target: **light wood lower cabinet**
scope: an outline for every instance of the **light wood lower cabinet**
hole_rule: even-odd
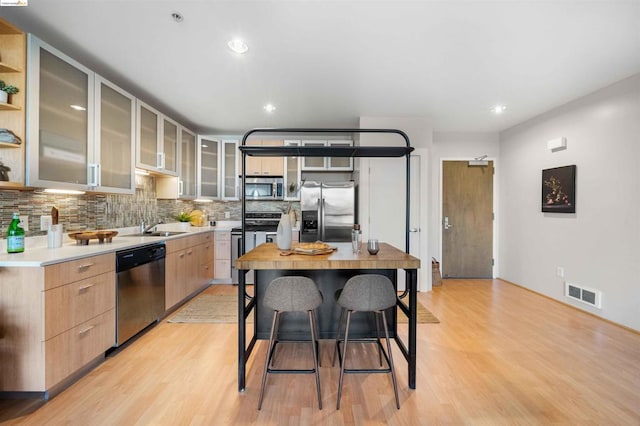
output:
[[[115,344],[115,255],[110,253],[42,267],[0,267],[0,391],[13,392],[46,392],[100,356]]]
[[[215,280],[227,280],[231,283],[231,235],[230,231],[219,231],[214,233],[215,253]]]
[[[212,280],[214,275],[213,266],[213,232],[207,232],[191,236],[187,236],[167,241],[166,246],[167,252],[165,266],[165,307],[167,311],[206,285]]]
[[[113,346],[115,339],[115,309],[110,309],[104,313],[50,339],[45,342],[46,364],[45,368],[46,374],[46,387],[49,389],[82,367]]]

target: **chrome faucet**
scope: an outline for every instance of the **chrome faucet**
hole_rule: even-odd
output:
[[[160,224],[164,224],[165,223],[163,219],[159,219],[158,221],[153,223],[150,225],[145,227],[144,221],[142,221],[141,226],[141,234],[150,233],[153,228]]]

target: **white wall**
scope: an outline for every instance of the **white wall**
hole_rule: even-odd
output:
[[[500,239],[499,243],[500,277],[636,330],[640,328],[640,73],[508,130],[500,134]],[[541,213],[541,169],[577,164],[576,214]],[[558,265],[564,268],[566,281],[603,291],[602,311],[565,298],[563,279],[555,276]],[[546,141],[558,137],[567,137],[567,150],[555,152],[547,150]]]
[[[430,227],[429,250],[432,256],[442,261],[442,217],[442,196],[441,192],[442,186],[441,178],[442,174],[442,161],[449,160],[467,160],[486,155],[488,160],[493,160],[497,177],[499,173],[499,135],[495,133],[485,133],[435,132],[433,138],[433,146],[431,160],[431,196],[429,200],[430,208]],[[494,196],[497,200],[497,192],[498,188],[494,187]],[[499,259],[496,258],[496,264],[495,273],[499,265]],[[498,241],[493,241],[495,246]],[[496,214],[496,224],[498,219]]]
[[[401,249],[405,249],[405,222],[406,158],[376,159],[362,158],[358,161],[359,175],[359,216],[363,231],[363,239],[367,239],[370,233],[382,241],[388,242]],[[432,144],[432,126],[429,119],[422,117],[360,117],[360,128],[377,128],[396,129],[405,132],[409,138],[412,146],[417,149],[413,153],[420,157],[419,177],[422,203],[416,203],[412,199],[412,209],[417,207],[421,230],[418,245],[420,251],[421,267],[418,276],[418,288],[422,291],[431,290],[431,257],[428,251],[428,211],[426,207],[429,199],[429,184],[430,169],[429,150]],[[359,145],[381,145],[404,146],[403,137],[372,134],[360,134]],[[403,284],[403,279],[399,278],[399,285]]]

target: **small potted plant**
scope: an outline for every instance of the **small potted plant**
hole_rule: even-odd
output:
[[[185,229],[190,227],[191,226],[190,221],[191,223],[192,216],[191,212],[189,212],[181,211],[180,213],[174,216],[174,217],[180,224],[181,228]]]
[[[15,94],[19,92],[19,89],[15,86],[11,85],[7,85],[4,81],[0,80],[0,103],[8,103],[8,95],[11,94]]]

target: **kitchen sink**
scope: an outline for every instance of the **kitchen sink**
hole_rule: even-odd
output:
[[[187,232],[179,231],[155,231],[157,232],[153,232],[134,234],[130,236],[141,237],[145,237],[149,236],[158,237],[166,237],[184,234]]]

